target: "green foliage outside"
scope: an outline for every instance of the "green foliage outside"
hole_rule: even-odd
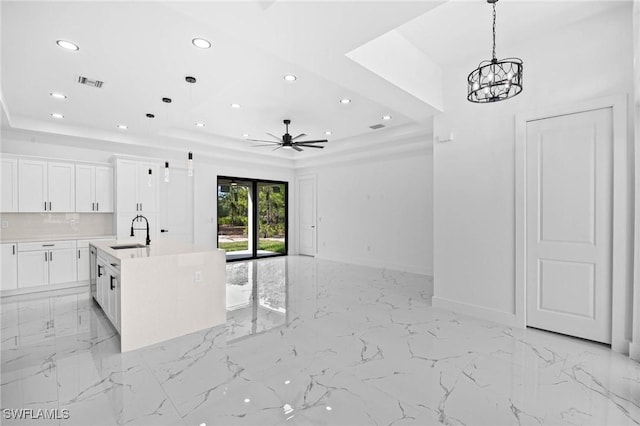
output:
[[[284,185],[260,185],[258,188],[258,197],[259,235],[263,238],[284,238],[285,230],[285,196]],[[248,224],[248,208],[249,188],[242,186],[232,186],[228,192],[219,191],[218,196],[218,222],[221,227],[228,226],[242,226],[246,227]]]
[[[274,252],[285,254],[285,246],[284,242],[280,241],[270,240],[262,240],[262,238],[259,242],[259,249]],[[219,248],[228,251],[235,251],[248,250],[248,241],[244,241],[224,242],[219,242]]]

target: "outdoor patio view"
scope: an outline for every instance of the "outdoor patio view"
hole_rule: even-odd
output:
[[[286,254],[286,185],[282,183],[259,182],[220,178],[218,182],[218,247],[227,251],[227,259],[234,259],[266,256],[278,254]],[[254,213],[257,217],[256,228],[254,231],[253,218]],[[257,248],[254,254],[254,241],[257,241]],[[257,206],[253,205],[257,200]],[[257,194],[253,195],[254,189]]]

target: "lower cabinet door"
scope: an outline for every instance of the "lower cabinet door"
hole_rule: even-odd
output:
[[[21,288],[45,285],[48,283],[48,251],[30,251],[28,252],[18,252],[18,270],[19,282],[18,287]]]
[[[76,276],[77,276],[76,265],[76,249],[72,248],[67,249],[49,250],[49,284],[56,284],[77,281]]]
[[[97,301],[102,308],[105,313],[107,312],[108,290],[108,282],[109,278],[106,270],[105,263],[99,259],[97,263],[97,274],[96,291]]]
[[[90,261],[89,254],[89,248],[88,247],[84,248],[77,248],[77,280],[82,281],[89,280],[89,274],[90,270],[89,265]]]
[[[1,266],[0,270],[1,276],[1,290],[12,290],[17,288],[17,248],[15,242],[10,244],[1,244]]]

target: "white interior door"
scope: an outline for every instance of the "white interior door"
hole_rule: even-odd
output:
[[[526,263],[527,325],[606,343],[611,342],[612,172],[612,108],[605,108],[528,122],[526,138],[526,216],[527,259]]]
[[[316,240],[317,236],[316,219],[316,180],[315,176],[306,176],[297,180],[298,217],[298,241],[299,253],[303,255],[315,256],[316,252]]]
[[[170,169],[169,182],[165,182],[162,178],[160,184],[160,205],[161,209],[160,220],[160,232],[159,237],[163,239],[179,240],[187,242],[193,242],[193,187],[192,182],[193,178],[188,177],[186,169],[174,169]]]

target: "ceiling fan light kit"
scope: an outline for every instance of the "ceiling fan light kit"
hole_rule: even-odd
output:
[[[289,134],[288,127],[291,122],[289,119],[282,120],[286,127],[286,133],[280,138],[270,133],[265,133],[275,139],[277,141],[254,139],[247,139],[248,141],[261,142],[262,144],[258,145],[254,145],[254,147],[260,147],[278,145],[273,149],[274,151],[282,148],[294,150],[300,152],[304,151],[301,147],[321,149],[325,148],[316,144],[329,142],[327,139],[319,140],[307,140],[295,141],[298,139],[307,135],[304,132],[294,137]]]
[[[471,102],[476,103],[487,103],[500,101],[508,99],[518,95],[523,90],[523,61],[519,58],[507,58],[499,60],[496,57],[496,4],[498,0],[486,0],[493,8],[493,42],[492,59],[483,61],[479,65],[476,69],[469,74],[467,79],[468,93],[467,99]]]

